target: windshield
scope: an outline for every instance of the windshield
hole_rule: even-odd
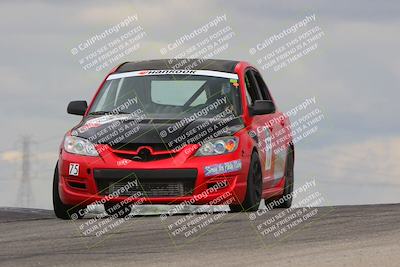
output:
[[[145,113],[147,118],[181,118],[197,112],[201,112],[202,117],[212,117],[228,109],[237,116],[241,114],[240,95],[240,91],[238,85],[237,74],[228,73],[222,73],[221,77],[198,75],[178,75],[174,74],[152,75],[141,75],[145,71],[141,71],[130,77],[129,73],[114,74],[109,77],[100,90],[89,112],[92,115],[128,113],[133,114],[140,114]]]

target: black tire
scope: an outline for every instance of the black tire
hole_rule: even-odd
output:
[[[65,205],[60,198],[59,193],[59,182],[58,163],[57,163],[55,168],[53,180],[53,209],[56,216],[58,218],[65,220],[77,219],[81,219],[83,216],[82,217],[82,212],[78,212],[82,209],[86,209],[86,206],[79,206]]]
[[[289,149],[288,152],[287,156],[287,160],[285,170],[285,185],[284,192],[282,196],[283,199],[284,197],[284,201],[275,208],[290,208],[292,204],[292,198],[290,195],[292,194],[294,186],[294,162],[293,153],[291,149]]]
[[[124,204],[118,203],[114,203],[108,202],[104,204],[104,208],[106,212],[109,216],[116,216],[119,218],[123,218],[127,216],[131,213],[132,209],[131,205]]]
[[[231,212],[254,211],[258,210],[262,195],[262,180],[261,165],[257,153],[253,152],[251,159],[247,180],[246,196],[244,200],[240,205],[235,204],[230,206]]]

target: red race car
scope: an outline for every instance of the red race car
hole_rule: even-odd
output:
[[[175,59],[171,60],[155,60],[124,63],[115,68],[106,76],[89,105],[84,101],[71,101],[68,106],[68,113],[84,116],[79,124],[67,132],[60,147],[59,158],[54,172],[53,193],[54,210],[57,217],[64,219],[79,218],[86,214],[88,204],[103,204],[108,214],[122,216],[130,213],[132,204],[169,204],[173,205],[194,204],[229,205],[232,212],[257,210],[262,199],[275,203],[275,207],[287,208],[291,205],[293,186],[294,151],[289,118],[278,111],[268,89],[259,72],[247,62],[222,60]]]

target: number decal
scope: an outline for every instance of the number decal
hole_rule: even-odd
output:
[[[79,164],[74,163],[70,163],[69,166],[69,175],[74,176],[78,176],[79,174]]]
[[[271,168],[272,154],[272,140],[270,130],[268,127],[265,127],[265,151],[266,155],[265,164],[265,170],[269,170]]]

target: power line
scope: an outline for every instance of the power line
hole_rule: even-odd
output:
[[[22,169],[20,183],[17,196],[18,206],[27,207],[32,206],[32,198],[31,175],[31,150],[30,152],[31,138],[28,136],[24,136],[22,140],[22,162],[21,167]]]

